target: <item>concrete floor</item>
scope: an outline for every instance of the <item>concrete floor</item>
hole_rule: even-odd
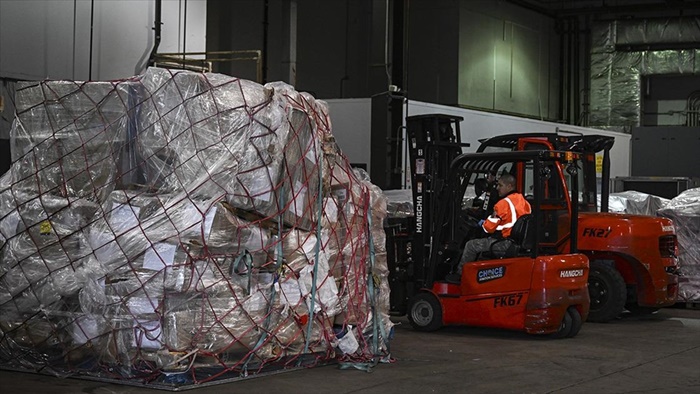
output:
[[[608,324],[585,323],[578,337],[572,339],[552,340],[509,331],[464,327],[446,328],[433,333],[415,332],[404,318],[399,318],[391,348],[395,363],[378,365],[371,373],[357,370],[342,370],[333,365],[260,377],[186,391],[197,394],[229,392],[254,393],[453,393],[700,393],[700,310],[669,308],[647,317],[626,316]],[[0,392],[5,393],[161,393],[165,391],[74,379],[63,379],[24,373],[0,371]]]

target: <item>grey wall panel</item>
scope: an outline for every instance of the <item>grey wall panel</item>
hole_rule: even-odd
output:
[[[409,99],[454,105],[458,105],[458,74],[459,34],[459,1],[451,0],[426,1],[411,1],[409,11],[407,53],[408,65],[407,69],[408,75],[407,91]]]
[[[696,177],[700,177],[700,127],[658,126],[654,127],[636,127],[632,129],[631,170],[632,176]]]
[[[547,93],[540,90],[540,81],[542,73],[540,57],[540,49],[543,39],[538,31],[518,24],[510,23],[511,31],[511,50],[510,75],[500,79],[507,82],[499,85],[504,89],[497,92],[504,96],[502,104],[497,101],[497,108],[510,108],[512,112],[534,115],[542,118],[540,104],[543,96]]]
[[[468,106],[493,109],[495,61],[496,57],[493,37],[497,37],[503,30],[502,21],[494,17],[478,14],[469,10],[461,9],[460,14],[460,34],[459,69],[459,103]],[[486,102],[487,98],[491,98],[491,103]]]
[[[666,139],[665,130],[656,127],[638,128],[632,130],[631,170],[631,176],[669,176],[668,155],[669,155],[668,144]]]
[[[670,176],[700,177],[700,127],[689,128],[687,127],[675,127],[668,131],[669,161],[669,166]]]
[[[94,1],[52,0],[4,1],[0,2],[0,77],[25,80],[60,79],[83,80],[107,80],[127,78],[139,73],[145,68],[154,42],[154,1],[136,0],[106,0]],[[176,52],[185,47],[187,51],[203,51],[205,47],[206,1],[189,1],[186,14],[180,1],[163,1],[162,41],[158,52]],[[186,28],[184,22],[187,14]]]
[[[460,3],[459,46],[459,104],[467,106],[550,119],[556,117],[558,106],[558,73],[553,73],[551,67],[558,62],[558,37],[554,29],[553,21],[547,17],[500,2],[466,1]]]
[[[487,0],[413,0],[407,2],[376,0],[358,0],[336,1],[306,0],[297,2],[297,89],[311,92],[322,99],[369,97],[387,91],[391,70],[400,66],[394,56],[394,49],[403,48],[405,79],[394,76],[392,83],[402,89],[410,100],[486,109],[552,120],[558,113],[558,72],[554,70],[559,60],[559,36],[554,28],[555,22],[552,18],[521,8],[507,2]],[[264,2],[256,0],[209,0],[209,50],[262,48]],[[284,64],[284,48],[278,43],[286,41],[284,0],[269,0],[267,49],[268,81],[288,80]],[[394,25],[401,26],[400,15],[395,15],[393,7],[401,3],[407,17],[404,27],[405,42],[394,36]],[[239,68],[229,71],[233,75],[250,79],[249,71]]]
[[[208,20],[207,27],[207,51],[222,51],[263,50],[264,24],[263,26],[264,3],[256,0],[239,0],[235,1],[213,0],[207,0],[207,7]],[[256,80],[256,64],[248,61],[235,61],[215,64],[214,71],[250,80]],[[279,56],[282,51],[282,39],[270,40],[268,53],[274,54],[278,57],[268,59],[268,75],[281,75]],[[271,6],[269,29],[276,34],[281,28],[281,8]],[[270,4],[279,3],[279,1],[271,0]]]

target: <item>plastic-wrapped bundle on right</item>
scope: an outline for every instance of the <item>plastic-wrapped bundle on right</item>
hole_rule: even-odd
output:
[[[700,188],[693,188],[685,191],[670,201],[666,207],[658,211],[659,215],[672,219],[675,227],[679,245],[679,259],[682,277],[679,286],[679,298],[688,302],[700,302]]]
[[[609,211],[612,212],[651,216],[655,216],[657,211],[663,208],[669,203],[668,199],[636,191],[623,191],[625,192],[611,193],[609,197]],[[598,206],[601,205],[599,200]]]

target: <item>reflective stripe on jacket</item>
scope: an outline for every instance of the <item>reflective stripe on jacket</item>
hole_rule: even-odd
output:
[[[531,206],[521,193],[511,193],[496,203],[493,214],[485,220],[482,227],[488,233],[493,233],[497,231],[501,231],[503,237],[508,239],[512,228],[519,217],[523,215],[531,213]]]

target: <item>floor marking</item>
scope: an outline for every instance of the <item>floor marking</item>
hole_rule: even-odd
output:
[[[700,319],[681,318],[673,317],[675,318],[671,318],[668,320],[680,321],[683,325],[687,327],[692,328],[700,329]]]

